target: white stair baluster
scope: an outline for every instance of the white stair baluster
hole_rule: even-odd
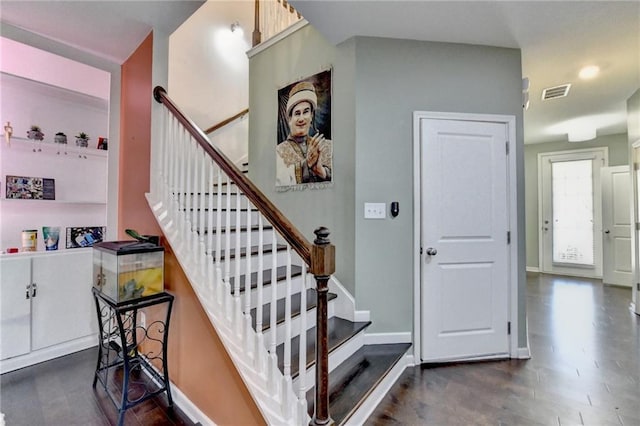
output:
[[[263,323],[263,305],[264,301],[263,296],[263,275],[264,263],[263,252],[264,238],[263,219],[262,214],[258,213],[258,253],[257,280],[258,284],[257,289],[256,318],[256,327],[255,329],[258,337],[255,350],[257,355],[259,354],[264,344]],[[263,365],[260,361],[261,357],[256,357],[256,366],[258,373],[262,373],[263,369]]]

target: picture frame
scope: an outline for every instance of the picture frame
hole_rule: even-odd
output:
[[[95,226],[91,227],[66,227],[66,241],[65,248],[68,249],[92,247],[96,243],[102,242],[107,228],[103,226]]]
[[[23,199],[46,200],[55,200],[55,179],[51,178],[19,176],[6,175],[6,185],[5,198],[10,199]]]

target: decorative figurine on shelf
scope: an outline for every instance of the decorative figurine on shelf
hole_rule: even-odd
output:
[[[87,134],[83,132],[79,132],[76,136],[76,146],[83,147],[88,147],[88,142],[90,138]]]
[[[43,141],[44,137],[44,133],[42,132],[40,127],[36,125],[32,125],[28,131],[27,130],[27,135],[28,139],[38,140],[39,141]]]
[[[12,136],[13,132],[13,129],[10,123],[11,122],[6,122],[5,126],[4,127],[4,134],[7,145],[10,145],[10,140]]]
[[[56,143],[63,144],[67,144],[67,137],[65,133],[61,132],[57,132],[55,136],[54,137],[54,142]]]

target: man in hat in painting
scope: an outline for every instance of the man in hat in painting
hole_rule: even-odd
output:
[[[277,186],[286,186],[305,183],[320,182],[331,182],[331,165],[332,145],[330,140],[325,139],[324,135],[316,131],[310,134],[310,128],[314,127],[314,117],[317,106],[317,97],[314,85],[310,82],[304,81],[296,84],[290,91],[286,107],[286,117],[289,128],[288,138],[277,145],[278,162],[276,171],[277,181]]]

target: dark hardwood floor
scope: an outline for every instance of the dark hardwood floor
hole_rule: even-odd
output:
[[[619,426],[640,425],[640,318],[628,310],[631,290],[605,286],[598,281],[541,275],[529,275],[527,302],[531,359],[421,366],[407,369],[368,420],[367,425],[578,425]],[[95,348],[84,351],[0,376],[0,411],[5,413],[7,426],[115,425],[118,412],[101,388],[92,389],[91,384],[97,354]],[[187,417],[177,409],[173,412],[166,409],[166,397],[160,396],[128,411],[125,418],[125,425],[192,425]]]
[[[632,290],[601,285],[601,281],[532,274],[528,276],[527,303],[531,359],[421,366],[407,369],[368,420],[367,425],[583,425],[640,425],[640,317],[628,310]]]
[[[0,412],[4,413],[6,426],[103,426],[116,425],[119,413],[99,383],[93,390],[92,382],[97,360],[97,347],[29,367],[0,375]],[[194,425],[192,421],[176,407],[172,410],[167,408],[167,399],[162,394],[126,411],[124,422],[125,426],[153,425],[157,426],[182,425]]]

